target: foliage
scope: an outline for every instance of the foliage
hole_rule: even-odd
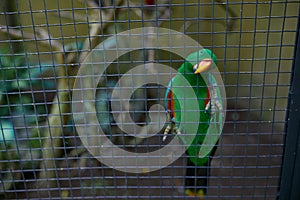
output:
[[[34,129],[27,129],[27,127],[36,125],[45,118],[41,117],[47,113],[47,107],[44,100],[42,101],[38,99],[38,92],[44,92],[48,90],[55,90],[55,84],[53,80],[41,78],[44,73],[49,72],[53,67],[47,64],[35,65],[30,62],[27,55],[24,53],[16,53],[12,54],[8,48],[0,51],[0,160],[20,160],[33,159],[23,163],[23,168],[31,168],[38,165],[32,160],[40,157],[40,151],[35,154],[32,150],[37,147],[40,150],[42,142],[39,133],[38,128]],[[12,163],[8,162],[1,162],[0,168],[2,172],[19,168],[19,162]],[[9,188],[9,182],[2,187]],[[27,150],[20,151],[17,149],[25,149]]]
[[[45,64],[38,66],[34,65],[30,65],[27,56],[24,54],[10,54],[8,50],[2,50],[0,53],[0,117],[19,115],[24,116],[26,123],[33,123],[39,121],[40,114],[46,113],[46,106],[40,103],[35,100],[36,95],[35,91],[54,89],[55,85],[54,85],[53,81],[48,80],[44,80],[40,77],[44,72],[49,70],[51,66]]]

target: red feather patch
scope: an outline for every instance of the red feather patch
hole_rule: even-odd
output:
[[[176,113],[174,112],[175,108],[174,101],[174,95],[172,91],[170,90],[172,89],[170,89],[167,95],[168,101],[168,111],[169,109],[171,119],[175,118],[176,117]]]
[[[205,108],[208,103],[209,103],[210,99],[210,92],[209,87],[207,87],[207,91],[206,98],[204,102],[204,103]]]

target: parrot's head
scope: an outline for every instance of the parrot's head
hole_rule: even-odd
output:
[[[217,60],[216,56],[211,50],[207,49],[202,49],[189,55],[186,59],[191,65],[192,68],[189,71],[193,72],[195,74],[199,74],[203,72],[206,72],[214,68],[217,64]]]

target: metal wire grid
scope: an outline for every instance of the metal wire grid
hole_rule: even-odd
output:
[[[64,198],[109,199],[194,199],[185,194],[184,184],[186,165],[188,157],[184,155],[175,162],[163,169],[151,173],[135,174],[120,172],[102,164],[91,155],[82,144],[75,130],[70,111],[71,95],[68,89],[72,88],[73,77],[87,53],[101,41],[123,30],[146,26],[158,26],[182,31],[216,53],[226,88],[228,105],[226,125],[210,167],[209,187],[207,191],[207,198],[242,199],[276,199],[282,158],[285,116],[296,35],[299,3],[295,1],[245,1],[239,2],[227,1],[203,2],[157,1],[106,1],[6,1],[2,0],[1,15],[1,81],[0,112],[2,140],[1,145],[1,198],[6,199],[60,199]],[[140,50],[124,56],[115,62],[99,87],[99,106],[107,107],[107,102],[112,85],[120,77],[122,70],[136,65],[153,61],[169,64],[176,69],[183,62],[182,58],[163,52],[156,52],[151,59],[149,52]],[[130,150],[160,148],[160,138],[155,138],[139,141],[138,147]],[[115,142],[121,144],[136,141],[129,137],[116,135]],[[150,102],[146,93],[139,102]],[[108,123],[107,130],[115,128]],[[157,94],[155,100],[161,101],[163,95],[159,99]]]

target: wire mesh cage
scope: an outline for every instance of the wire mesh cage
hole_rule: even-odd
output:
[[[53,1],[39,0],[16,1],[2,0],[0,10],[0,167],[0,199],[231,199],[297,199],[300,178],[296,169],[300,162],[299,143],[299,91],[299,84],[296,79],[299,72],[300,53],[299,34],[299,2],[291,0],[246,1],[220,0],[211,1],[129,0],[59,0]]]

